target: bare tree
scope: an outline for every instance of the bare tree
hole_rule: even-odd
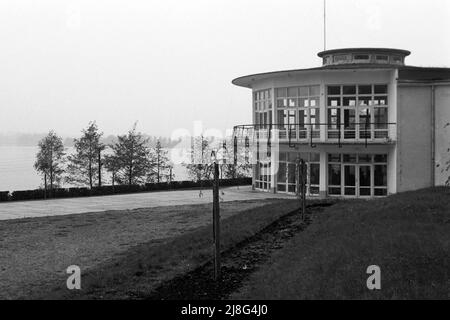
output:
[[[50,194],[53,195],[53,189],[55,184],[58,184],[64,171],[63,167],[65,159],[64,156],[65,155],[63,142],[61,137],[57,136],[54,131],[50,131],[45,137],[40,140],[38,144],[39,150],[36,156],[36,160],[34,167],[43,177],[44,181],[45,193],[47,196],[48,184],[50,184]]]
[[[150,150],[148,146],[148,138],[144,138],[143,134],[136,131],[136,122],[132,129],[126,134],[117,137],[117,142],[111,145],[113,153],[118,165],[118,169],[116,173],[116,181],[122,184],[126,184],[130,185],[143,183],[150,169],[151,165],[149,160],[150,158]]]
[[[161,144],[160,140],[157,140],[156,145],[151,150],[151,154],[150,158],[151,166],[147,181],[151,182],[155,182],[159,183],[164,180],[170,182],[173,178],[172,170],[173,168],[168,157],[168,151],[163,148]]]
[[[192,159],[190,163],[183,165],[186,167],[189,178],[195,181],[199,181],[200,183],[204,180],[208,180],[212,179],[212,168],[209,164],[212,150],[210,147],[210,141],[203,136],[193,138],[191,146]]]
[[[98,178],[98,185],[101,186],[101,153],[104,149],[104,145],[100,141],[103,134],[99,132],[97,125],[95,122],[90,122],[87,128],[82,130],[82,136],[78,139],[74,139],[75,154],[68,156],[69,163],[67,169],[68,175],[65,179],[70,183],[74,183],[89,186],[91,189],[94,185],[94,181]]]
[[[117,174],[120,169],[120,160],[114,155],[106,155],[104,158],[104,166],[107,171],[111,173],[111,181],[113,189],[114,190],[115,183],[117,180]]]

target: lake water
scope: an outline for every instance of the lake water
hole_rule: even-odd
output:
[[[38,147],[8,146],[0,146],[0,191],[7,191],[36,189],[42,184],[42,180],[33,167],[35,160],[36,153],[38,152]],[[186,169],[181,165],[175,165],[173,171],[175,175],[175,180],[188,180]],[[104,177],[106,183],[109,183],[109,176]],[[67,148],[67,153],[71,153],[73,148]]]

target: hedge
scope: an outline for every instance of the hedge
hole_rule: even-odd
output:
[[[0,202],[3,201],[8,201],[9,199],[9,191],[0,191]]]
[[[135,193],[139,192],[158,191],[184,189],[204,187],[207,188],[212,186],[212,181],[210,180],[200,182],[190,181],[174,181],[170,183],[148,183],[144,185],[118,185],[114,186],[108,185],[100,187],[94,187],[91,189],[85,187],[75,188],[59,188],[53,189],[53,192],[48,190],[46,195],[44,189],[13,191],[11,194],[7,191],[0,192],[0,202],[9,201],[35,200],[49,198],[67,198],[76,197],[97,196],[117,194]],[[238,178],[236,179],[224,179],[220,180],[220,186],[230,186],[249,185],[253,182],[251,178]]]

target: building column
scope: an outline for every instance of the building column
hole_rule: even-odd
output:
[[[279,151],[280,147],[278,137],[279,137],[278,132],[278,130],[274,129],[272,135],[271,150],[271,192],[273,193],[277,193],[277,183],[279,164]]]

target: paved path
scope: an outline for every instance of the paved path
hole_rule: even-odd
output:
[[[4,220],[21,218],[77,214],[89,212],[100,212],[110,210],[119,210],[144,208],[174,205],[182,205],[207,203],[212,201],[212,190],[203,190],[203,197],[199,197],[199,190],[186,190],[142,193],[128,194],[108,196],[88,197],[62,199],[27,201],[0,203],[0,220]],[[275,198],[293,198],[291,196],[280,194],[275,194],[252,191],[250,186],[232,187],[222,189],[224,193],[221,197],[224,201],[247,200]]]

